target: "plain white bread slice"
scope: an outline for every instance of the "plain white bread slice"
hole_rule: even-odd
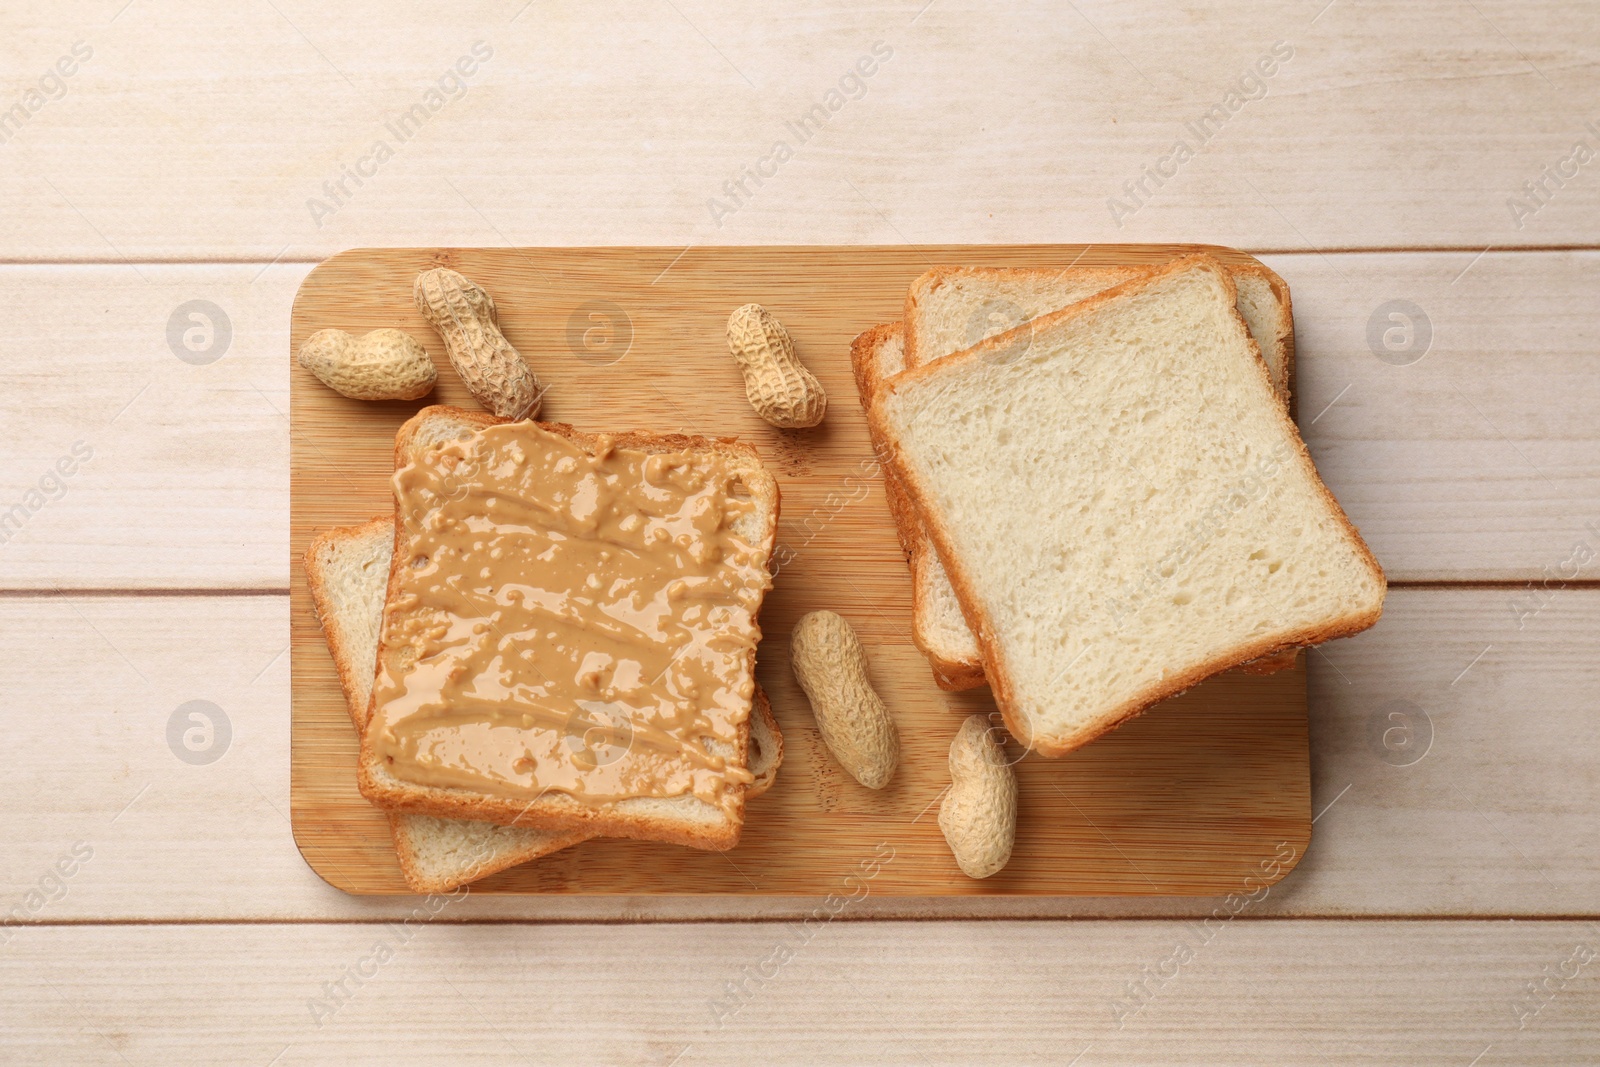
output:
[[[912,640],[928,660],[938,687],[951,691],[969,690],[985,684],[977,642],[965,621],[947,575],[913,505],[891,468],[883,467],[886,499],[912,576]],[[859,395],[864,410],[886,381],[905,369],[902,324],[893,323],[876,326],[858,335],[851,344],[851,361]],[[869,424],[875,453],[884,454],[882,443]]]
[[[935,267],[917,278],[908,289],[905,324],[875,327],[859,336],[851,348],[857,382],[864,407],[886,379],[903,370],[946,357],[1017,325],[1148,273],[1151,267],[1074,267],[1058,268]],[[960,690],[980,686],[985,682],[977,643],[965,623],[951,583],[913,509],[896,509],[894,497],[904,493],[891,483],[888,491],[913,580],[913,639],[927,657],[940,688]],[[1291,404],[1293,317],[1288,285],[1274,272],[1257,262],[1228,267],[1238,289],[1236,305],[1264,357],[1276,387],[1286,405]],[[1294,665],[1297,649],[1254,662],[1248,669],[1266,674]]]
[[[1230,265],[1228,269],[1236,287],[1236,307],[1266,363],[1276,389],[1292,417],[1294,413],[1292,400],[1293,378],[1293,315],[1289,288],[1282,278],[1261,263],[1245,265]]]
[[[1027,344],[1002,334],[966,352],[906,372],[889,382],[868,413],[890,450],[890,461],[918,506],[981,648],[985,671],[1011,731],[1045,756],[1067,753],[1149,706],[1213,674],[1261,656],[1358,632],[1378,620],[1385,590],[1382,571],[1319,478],[1235,306],[1236,286],[1224,267],[1208,256],[1192,256],[1027,325]]]
[[[926,271],[908,287],[905,305],[905,364],[909,370],[969,348],[988,338],[1012,330],[1024,322],[1066,306],[1148,273],[1148,268],[1132,266],[1045,268],[1002,268],[939,266]]]
[[[904,365],[912,369],[961,351],[1037,317],[1058,310],[1150,272],[1154,267],[1128,266],[1045,268],[935,267],[920,276],[909,286],[905,304]],[[1291,389],[1293,321],[1289,288],[1282,278],[1258,261],[1226,267],[1236,284],[1238,309],[1267,364],[1277,389],[1287,405]]]
[[[340,679],[347,710],[359,735],[364,728],[369,709],[383,605],[394,542],[393,518],[383,515],[359,526],[332,528],[314,539],[304,560],[312,599]],[[581,832],[549,831],[422,815],[389,813],[389,823],[407,886],[419,893],[440,893],[586,840],[591,835]],[[751,799],[772,786],[783,756],[783,739],[763,690],[757,686],[752,715],[750,769],[756,780],[745,791]]]

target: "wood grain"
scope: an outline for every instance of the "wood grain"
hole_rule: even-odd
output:
[[[1591,1062],[1600,990],[1591,961],[1568,980],[1553,979],[1580,946],[1600,948],[1591,923],[1389,922],[1196,922],[823,924],[556,927],[454,923],[456,904],[444,899],[434,922],[276,926],[53,928],[21,931],[0,956],[0,1017],[10,1058],[31,1063],[383,1064],[750,1064],[995,1064],[1079,1062],[1080,1067],[1154,1064],[1395,1065],[1562,1067]],[[323,990],[342,980],[349,992],[336,1001]],[[1543,979],[1550,991],[1531,997],[1524,988]]]
[[[1302,431],[1323,473],[1395,581],[1529,579],[1565,557],[1586,521],[1600,516],[1600,363],[1595,356],[1600,314],[1591,296],[1600,281],[1600,254],[1492,252],[1488,254],[1279,255],[1264,260],[1290,282],[1295,302]],[[128,267],[0,267],[18,313],[0,319],[0,344],[18,357],[0,365],[0,437],[10,457],[0,477],[0,510],[19,500],[78,439],[95,447],[95,458],[69,479],[67,491],[35,514],[0,547],[0,588],[288,588],[290,568],[284,539],[288,521],[288,327],[294,292],[305,266],[147,265]],[[166,326],[174,310],[189,299],[210,299],[229,316],[234,336],[224,358],[204,367],[182,363],[169,348]],[[1398,297],[1416,302],[1431,319],[1432,350],[1411,366],[1386,365],[1368,348],[1367,325],[1381,304]],[[566,360],[564,347],[536,355],[541,373]]]
[[[1299,359],[1299,422],[1319,469],[1395,581],[1534,579],[1566,559],[1588,524],[1600,522],[1600,432],[1591,414],[1600,406],[1600,312],[1592,302],[1566,298],[1600,283],[1600,257],[1587,253],[1532,257],[1491,252],[1481,256],[1416,257],[1373,254],[1327,257],[1304,276],[1305,260],[1286,266],[1294,300]],[[1395,341],[1410,348],[1392,352],[1383,346],[1387,329]],[[1581,577],[1600,576],[1590,563]]]
[[[0,1047],[16,1062],[708,1062],[1036,1062],[1123,1063],[1571,1064],[1591,1060],[1599,1014],[1588,969],[1518,1031],[1515,999],[1597,932],[1550,916],[1593,915],[1600,882],[1593,705],[1600,591],[1565,586],[1519,631],[1505,589],[1395,590],[1380,628],[1311,661],[1314,842],[1306,860],[1123,1032],[1106,1033],[1110,998],[1169,953],[1190,923],[834,924],[723,1031],[708,1026],[707,998],[776,946],[781,926],[515,928],[435,925],[323,1029],[312,1025],[305,1001],[369,951],[382,927],[293,920],[405,918],[414,901],[340,894],[303,866],[288,831],[288,597],[176,596],[168,591],[288,588],[288,307],[312,259],[360,245],[1195,240],[1308,252],[1267,258],[1295,287],[1305,433],[1324,474],[1398,580],[1527,580],[1565,559],[1600,502],[1594,253],[1477,251],[1600,242],[1592,163],[1519,230],[1505,203],[1595,122],[1595,12],[1560,0],[1137,5],[818,5],[763,18],[705,2],[570,7],[489,0],[366,8],[70,1],[9,10],[0,40],[13,100],[78,39],[96,56],[4,146],[4,256],[0,378],[6,509],[81,439],[96,456],[0,550],[0,590],[131,589],[147,596],[0,599],[12,762],[0,782],[3,906],[19,906],[73,841],[93,842],[96,857],[39,916],[46,922],[137,924],[24,929],[0,946]],[[817,898],[474,896],[450,907],[464,919],[802,919]],[[1281,38],[1297,57],[1120,230],[1105,204],[1264,49]],[[319,228],[306,203],[480,36],[496,50],[480,78]],[[880,37],[897,53],[844,110],[718,229],[705,205]],[[849,913],[857,917],[1207,915],[1216,902],[1189,898],[868,898]],[[217,301],[238,326],[227,358],[204,368],[177,362],[164,335],[172,309],[193,297]],[[1438,327],[1429,357],[1404,368],[1378,363],[1365,340],[1373,310],[1396,296],[1418,302]],[[163,737],[170,712],[194,697],[217,701],[236,727],[229,754],[209,767],[179,763]],[[1419,763],[1397,767],[1371,746],[1370,719],[1403,697],[1431,715],[1436,742]],[[1542,922],[1255,921],[1255,917],[1408,915],[1547,917]],[[142,926],[220,917],[292,920],[283,926]],[[1309,249],[1391,248],[1368,257]]]
[[[294,288],[305,269],[170,264],[118,265],[114,267],[0,267],[12,312],[0,319],[0,339],[8,356],[0,365],[0,431],[7,458],[0,482],[0,512],[10,513],[79,442],[93,452],[44,502],[0,528],[0,588],[287,588],[284,540],[287,521],[288,378],[282,358]],[[181,310],[195,299],[212,304],[211,363],[186,362],[178,354],[200,359],[183,344],[183,333],[200,325]]]
[[[20,904],[58,857],[80,839],[95,849],[94,860],[38,918],[45,921],[313,920],[395,918],[414,905],[408,898],[351,898],[316,878],[295,849],[289,822],[289,659],[286,653],[287,597],[0,598],[0,654],[22,668],[11,681],[12,771],[0,780],[7,864],[0,872],[0,905]],[[1600,893],[1600,747],[1594,745],[1593,664],[1600,661],[1600,590],[1567,588],[1519,632],[1504,590],[1395,589],[1375,630],[1310,657],[1312,810],[1320,814],[1306,859],[1250,913],[1288,917],[1474,916],[1595,916]],[[462,917],[605,921],[798,918],[816,906],[819,897],[719,898],[477,895],[459,907]],[[879,918],[1204,916],[1218,904],[1205,898],[873,898],[852,914]],[[230,746],[213,765],[188,765],[170,751],[165,733],[174,710],[194,698],[215,702],[233,726]],[[1372,733],[1398,699],[1427,714],[1434,736],[1424,757],[1409,765]],[[917,661],[904,634],[866,637],[873,660]],[[1107,835],[1117,850],[1137,845],[1131,833]]]
[[[1257,249],[1531,246],[1600,242],[1600,185],[1586,171],[1519,228],[1504,203],[1585,135],[1600,88],[1600,28],[1558,0],[1427,0],[1379,7],[1284,0],[1241,5],[1202,2],[1161,17],[1103,2],[1054,7],[902,3],[818,6],[763,20],[718,4],[605,4],[592,11],[474,0],[445,8],[405,4],[374,45],[371,14],[287,0],[238,12],[187,0],[152,11],[52,5],[14,13],[4,49],[19,92],[80,38],[95,55],[7,144],[0,192],[16,209],[0,222],[7,256],[30,259],[315,259],[361,245],[861,243],[1204,240]],[[1294,54],[1173,177],[1155,187],[1147,176],[1191,123],[1231,92],[1277,41]],[[386,129],[479,41],[494,54],[413,136],[400,139]],[[788,130],[880,42],[894,51],[817,133],[803,139]],[[768,175],[718,221],[707,204],[766,157]],[[1150,196],[1120,227],[1107,202],[1141,180]],[[778,139],[794,153],[774,174],[769,155]],[[381,139],[394,155],[374,168],[369,153]]]
[[[949,698],[937,690],[919,654],[879,654],[871,665],[904,739],[900,770],[888,788],[870,792],[843,774],[821,745],[787,660],[785,636],[801,614],[824,607],[838,611],[877,642],[909,635],[909,585],[845,354],[855,333],[894,316],[909,283],[931,258],[952,262],[1032,264],[1161,262],[1181,248],[1106,246],[1002,249],[747,249],[469,250],[376,250],[342,253],[310,274],[296,299],[291,345],[328,326],[356,332],[395,325],[425,340],[442,373],[435,401],[472,404],[409,296],[416,273],[438,263],[460,270],[494,294],[506,337],[547,373],[543,417],[594,431],[641,429],[738,436],[759,448],[784,493],[776,557],[785,562],[764,608],[758,674],[788,739],[779,785],[753,806],[740,847],[724,856],[641,842],[593,841],[495,878],[484,889],[503,892],[827,894],[860,867],[886,856],[879,891],[889,895],[1227,894],[1267,871],[1274,881],[1305,853],[1310,817],[1303,670],[1261,679],[1237,672],[1214,679],[1064,760],[1024,759],[1018,766],[1021,817],[1013,861],[1000,875],[979,882],[960,875],[938,829],[934,807],[948,782],[946,754],[962,711],[994,709],[985,697]],[[354,739],[299,569],[292,583],[293,684],[292,817],[308,861],[329,882],[350,892],[404,892],[382,817],[353,788]],[[386,509],[394,432],[415,404],[368,404],[339,397],[303,371],[291,383],[291,553],[298,558],[316,530],[363,520]],[[752,412],[724,340],[728,311],[754,298],[777,314],[832,398],[827,421],[809,432],[775,431]],[[599,359],[582,346],[588,309],[604,304],[615,342]]]

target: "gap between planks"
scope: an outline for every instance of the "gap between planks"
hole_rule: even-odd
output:
[[[1498,245],[1454,245],[1338,246],[1234,247],[1239,251],[1255,256],[1394,254],[1480,254],[1490,251],[1497,253],[1531,254],[1600,252],[1600,244]],[[195,266],[218,265],[295,265],[310,266],[319,265],[338,253],[327,256],[268,258],[258,256],[242,257],[150,257],[137,259],[78,257],[54,258],[0,258],[0,267],[51,267],[60,266],[117,267],[131,265],[178,265]],[[695,248],[736,247],[806,248],[819,246],[801,244],[769,244],[754,243],[728,245],[692,244],[685,246],[685,252]],[[515,246],[531,248],[552,247],[588,247],[600,251],[616,248],[650,247],[675,248],[676,244],[641,246],[629,244],[596,244],[588,246]],[[935,246],[909,244],[901,246],[913,250]],[[351,249],[368,246],[354,245]]]
[[[186,598],[288,597],[292,593],[289,587],[110,587],[0,588],[0,599],[115,598]],[[1503,579],[1457,580],[1443,579],[1439,580],[1388,580],[1388,589],[1445,591],[1450,590],[1522,590],[1539,579]],[[1600,578],[1564,580],[1560,583],[1562,589],[1600,590]]]
[[[1600,923],[1600,912],[1538,915],[1477,913],[1469,914],[1395,913],[1359,915],[1328,913],[1250,915],[1241,911],[1231,919],[1255,924],[1320,922],[1357,924],[1398,923]],[[769,925],[790,924],[807,914],[804,910],[789,915],[681,917],[675,918],[626,917],[470,918],[432,918],[430,926],[630,926]],[[11,929],[99,927],[307,926],[391,926],[398,920],[393,915],[381,918],[318,917],[296,918],[243,918],[207,917],[147,919],[137,918],[93,918],[29,921]],[[1194,914],[1067,915],[955,914],[930,915],[841,913],[829,921],[840,924],[896,923],[901,924],[951,923],[1044,923],[1111,924],[1181,922],[1205,917]],[[770,902],[791,899],[799,906],[815,905],[818,897],[763,898]],[[1164,899],[1224,902],[1226,896]],[[952,898],[897,898],[901,900],[947,900]],[[743,898],[727,897],[735,903]]]
[[[289,587],[106,587],[0,588],[0,599],[111,598],[197,598],[288,597],[291,592]]]

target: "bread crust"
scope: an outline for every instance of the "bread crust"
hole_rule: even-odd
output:
[[[428,817],[390,812],[387,816],[403,878],[414,893],[423,894],[447,892],[504,870],[539,859],[591,839],[594,835],[582,832],[546,833],[531,834],[528,843],[508,849],[502,844],[484,852],[483,858],[450,877],[430,876],[416,848],[417,836],[425,831],[417,824]]]
[[[357,781],[363,795],[383,810],[555,830],[581,831],[588,834],[670,842],[707,850],[725,850],[738,844],[747,789],[738,789],[731,815],[719,808],[711,819],[694,807],[712,808],[693,797],[628,799],[594,808],[554,791],[526,801],[451,787],[415,785],[397,779],[383,771],[371,734],[376,698],[374,694],[363,736]],[[765,470],[754,447],[734,440],[639,432],[605,435],[586,433],[562,423],[539,423],[540,427],[585,448],[593,448],[603,435],[615,447],[662,453],[690,449],[712,452],[734,461],[753,497],[766,505],[766,520],[760,543],[769,560],[775,540],[780,497],[776,480]],[[418,459],[429,440],[439,440],[438,429],[458,429],[457,438],[506,421],[484,412],[432,405],[419,411],[396,433],[396,469]],[[395,545],[385,603],[392,603],[400,586],[403,522],[397,507]],[[735,747],[742,765],[748,760],[749,718],[739,726]],[[641,808],[664,803],[685,812],[668,817]],[[380,634],[379,663],[389,647]],[[754,648],[747,666],[753,679]]]
[[[900,322],[881,323],[861,332],[852,340],[850,352],[852,372],[863,407],[890,376],[883,374],[877,353],[881,346],[904,334],[904,325]]]
[[[418,852],[417,841],[432,828],[426,826],[429,816],[390,813],[386,814],[403,876],[409,888],[418,893],[440,893],[588,840],[589,833],[528,831],[501,837],[476,861],[443,876],[431,871]],[[361,525],[331,528],[315,537],[305,556],[308,588],[337,672],[348,712],[359,737],[369,708],[368,701],[360,699],[357,678],[361,671],[339,623],[340,614],[332,599],[328,570],[332,555],[343,545],[379,538],[392,540],[393,518],[383,514]],[[747,799],[761,795],[773,785],[783,758],[783,736],[772,713],[769,700],[758,683],[753,703],[751,771],[757,778],[746,790]]]
[[[388,813],[387,817],[401,870],[408,887],[418,893],[446,892],[467,883],[550,854],[588,839],[591,835],[582,832],[544,833],[535,831],[503,838],[482,852],[477,861],[453,872],[448,878],[429,873],[428,866],[418,857],[417,842],[429,830],[422,816]],[[371,705],[360,697],[360,674],[365,673],[368,686],[376,663],[361,668],[337,621],[339,614],[332,598],[328,570],[332,554],[345,544],[381,537],[392,538],[393,518],[382,514],[358,526],[330,528],[314,538],[305,555],[306,576],[314,607],[338,675],[347,710],[359,738],[363,732]]]
[[[876,325],[857,335],[851,342],[850,355],[852,371],[863,410],[867,408],[872,398],[886,379],[879,362],[878,352],[881,347],[903,334],[902,323],[895,322]],[[919,521],[903,488],[883,461],[881,440],[868,428],[875,455],[883,469],[887,502],[904,555],[909,562],[913,554]]]
[[[954,658],[942,655],[924,630],[929,614],[929,574],[937,557],[905,490],[894,475],[886,472],[886,485],[896,526],[913,578],[913,640],[929,660],[937,683],[942,689],[957,691],[980,687],[987,682],[980,659]],[[937,266],[922,274],[908,287],[904,322],[900,324],[907,370],[928,363],[921,332],[916,328],[924,300],[942,285],[965,278],[995,276],[1046,284],[1071,276],[1081,278],[1097,277],[1108,286],[1149,276],[1157,268],[1128,266],[1080,267],[1074,264],[1063,268],[1018,268]],[[1288,286],[1279,275],[1257,261],[1224,267],[1231,278],[1242,274],[1261,278],[1272,291],[1278,304],[1275,343],[1284,369],[1282,385],[1274,384],[1293,418],[1296,405],[1292,388],[1293,362],[1293,321]],[[888,324],[863,332],[852,345],[852,362],[864,408],[886,381],[874,358],[876,348],[894,324]],[[1246,669],[1264,675],[1294,664],[1292,655],[1285,661],[1280,657],[1267,657]],[[876,451],[883,452],[882,442],[868,424]]]
[[[1225,268],[1233,277],[1242,274],[1258,277],[1265,281],[1277,299],[1278,317],[1275,341],[1283,363],[1283,382],[1277,389],[1292,420],[1297,419],[1294,328],[1291,297],[1289,287],[1282,277],[1259,261],[1253,261],[1247,264],[1236,265],[1230,264]]]
[[[911,574],[913,603],[911,637],[928,661],[937,686],[945,691],[963,691],[983,686],[985,682],[981,662],[948,657],[939,652],[925,632],[924,623],[931,613],[926,590],[928,569],[937,561],[922,522],[897,474],[884,460],[886,451],[881,436],[869,421],[869,437],[882,469],[886,498],[900,544]],[[904,334],[903,323],[887,323],[872,327],[857,336],[851,344],[851,365],[862,407],[867,411],[871,401],[886,380],[878,355],[881,346]]]
[[[755,687],[751,717],[751,744],[750,769],[755,779],[746,789],[745,795],[747,800],[763,795],[775,784],[777,773],[781,766],[784,754],[784,737],[772,712],[770,701],[758,682]]]
[[[369,705],[356,700],[358,667],[341,630],[330,623],[336,614],[328,584],[329,555],[340,543],[353,540],[364,540],[379,534],[392,523],[392,517],[380,515],[358,526],[330,528],[314,537],[304,556],[304,566],[314,611],[321,627],[338,675],[347,710],[358,733],[365,729]]]
[[[914,280],[908,288],[904,308],[903,322],[905,353],[905,364],[907,371],[927,364],[926,340],[915,326],[921,319],[919,312],[923,300],[941,286],[962,276],[980,276],[988,274],[1003,274],[1010,278],[1033,278],[1039,280],[1054,280],[1065,276],[1070,272],[1078,277],[1102,277],[1109,285],[1122,283],[1149,274],[1154,268],[1135,266],[1077,266],[1075,262],[1065,267],[1014,268],[1000,267],[934,266]]]
[[[466,868],[451,878],[430,877],[415,848],[416,822],[429,817],[390,812],[388,816],[403,876],[409,888],[420,894],[448,892],[460,886],[589,840],[593,835],[581,832],[542,835],[543,839],[512,848],[501,843],[481,861]],[[772,714],[769,700],[761,687],[756,685],[751,722],[761,724],[755,729],[767,731],[762,740],[761,766],[755,781],[746,789],[746,800],[762,795],[774,784],[783,756],[783,736]],[[769,743],[772,751],[764,751]]]
[[[1372,610],[1354,613],[1316,627],[1245,643],[1108,709],[1085,726],[1065,736],[1035,735],[1020,707],[991,622],[976,593],[975,581],[954,549],[949,530],[929,491],[905,458],[884,410],[889,398],[909,384],[939,375],[955,373],[994,350],[1004,350],[1023,329],[1037,332],[1098,311],[1103,305],[1158,283],[1170,275],[1198,267],[1209,270],[1229,294],[1229,308],[1244,338],[1255,345],[1235,305],[1236,287],[1226,267],[1210,255],[1198,254],[1177,259],[1152,272],[990,339],[966,351],[906,371],[890,379],[868,409],[869,422],[888,445],[888,457],[914,501],[954,587],[963,612],[978,641],[987,678],[1009,730],[1032,750],[1046,757],[1064,756],[1162,701],[1179,694],[1211,676],[1244,663],[1359,632],[1372,626],[1381,615],[1383,594]],[[1306,447],[1286,409],[1277,402],[1271,406],[1293,445],[1293,459],[1300,463],[1380,585],[1386,584],[1382,570],[1357,530],[1319,476]],[[1264,361],[1256,360],[1261,386],[1272,396],[1278,395]]]
[[[1298,660],[1301,647],[1291,647],[1241,664],[1238,669],[1250,674],[1264,676],[1274,674],[1280,671],[1293,668]]]
[[[950,659],[923,649],[925,656],[929,661],[937,687],[944,691],[955,692],[967,691],[985,686],[989,683],[980,661],[975,666],[967,661]]]

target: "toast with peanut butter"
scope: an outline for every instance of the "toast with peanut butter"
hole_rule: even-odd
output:
[[[396,441],[396,531],[358,780],[364,796],[388,811],[726,849],[737,843],[753,775],[750,758],[757,615],[767,587],[778,509],[778,487],[753,449],[738,442],[659,434],[590,435],[560,424],[512,423],[456,408],[430,407],[403,425]]]
[[[393,517],[380,516],[360,526],[331,528],[314,539],[305,556],[308,587],[338,674],[349,714],[359,737],[368,716],[383,604],[394,540]],[[546,831],[422,815],[388,814],[402,873],[409,887],[417,893],[440,893],[543,856],[588,838],[587,833]],[[747,790],[747,800],[770,789],[782,760],[783,740],[766,697],[758,685],[751,724],[751,771],[756,779]]]
[[[383,604],[394,540],[393,517],[383,515],[357,527],[334,528],[313,539],[304,561],[314,606],[336,667],[349,713],[359,736],[368,716]],[[409,814],[387,813],[402,872],[408,886],[417,893],[446,892],[458,886],[586,840],[591,835],[578,831],[552,831]]]

